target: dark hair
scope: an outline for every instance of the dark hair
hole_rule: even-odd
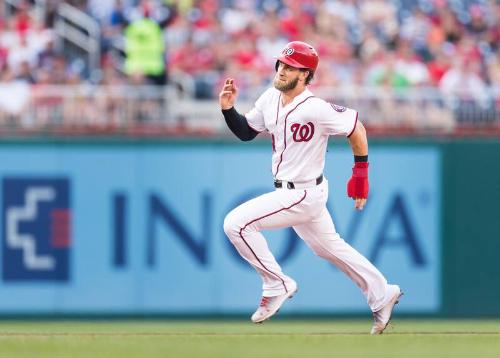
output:
[[[309,69],[304,68],[299,70],[303,72],[307,71],[309,72],[307,77],[304,84],[309,85],[312,80],[314,76],[314,71],[310,69]]]

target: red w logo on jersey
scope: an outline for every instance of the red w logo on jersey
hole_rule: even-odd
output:
[[[297,123],[292,124],[291,126],[291,130],[293,133],[293,140],[296,142],[306,142],[312,139],[312,138],[314,134],[314,127],[313,123],[309,122],[307,124],[301,125]]]

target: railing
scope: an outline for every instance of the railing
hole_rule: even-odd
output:
[[[90,78],[98,77],[97,71],[100,69],[100,60],[101,56],[100,45],[101,30],[98,22],[90,16],[80,10],[65,3],[60,3],[57,9],[57,17],[54,26],[55,33],[58,37],[58,47],[64,47],[64,41],[68,42],[86,54],[88,74]],[[64,53],[72,53],[65,49]]]
[[[358,110],[364,123],[371,125],[375,127],[401,129],[414,129],[423,132],[431,130],[437,130],[443,132],[452,131],[458,128],[493,126],[500,123],[500,88],[489,88],[482,93],[470,93],[459,97],[449,94],[444,94],[436,88],[411,88],[403,90],[389,89],[377,87],[350,87],[352,88],[332,89],[318,89],[315,94],[331,102],[345,105]]]
[[[29,85],[17,82],[0,83],[0,132],[5,135],[48,133],[75,134],[96,134],[101,133],[133,135],[188,135],[192,134],[225,135],[228,131],[222,118],[217,100],[202,101],[179,97],[172,87],[142,86],[103,86],[85,85],[75,86]],[[469,98],[460,99],[444,96],[436,89],[424,89],[393,92],[375,88],[353,88],[342,89],[324,88],[313,89],[316,95],[339,105],[346,105],[359,111],[361,120],[376,133],[399,133],[407,131],[414,133],[433,134],[447,134],[466,129],[473,132],[500,135],[500,90],[490,89],[489,96],[480,101]],[[252,101],[239,101],[237,107],[243,114],[253,106]],[[248,97],[257,99],[260,90]]]

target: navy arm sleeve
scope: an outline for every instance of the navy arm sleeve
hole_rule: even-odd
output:
[[[253,129],[249,126],[245,116],[238,113],[234,107],[226,110],[222,110],[223,115],[226,122],[229,128],[240,140],[245,141],[249,141],[255,138],[259,133]]]

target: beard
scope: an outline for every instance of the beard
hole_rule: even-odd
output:
[[[297,86],[299,79],[298,77],[295,78],[284,83],[279,81],[279,77],[276,77],[273,83],[274,87],[280,91],[282,92],[286,92],[292,90]]]

